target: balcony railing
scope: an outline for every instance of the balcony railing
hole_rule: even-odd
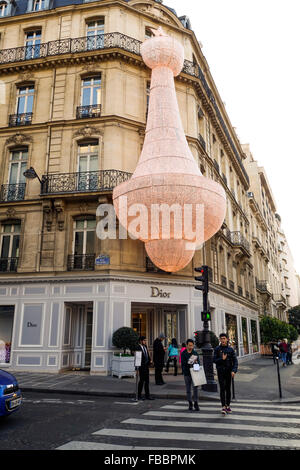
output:
[[[227,238],[228,238],[232,245],[236,246],[240,246],[247,250],[249,253],[250,251],[250,244],[243,235],[240,231],[236,231],[230,232],[230,230],[227,230],[226,233]]]
[[[17,271],[18,261],[18,257],[12,257],[8,258],[0,258],[0,273],[7,272],[15,272]]]
[[[131,178],[131,173],[117,170],[101,170],[99,171],[87,172],[67,173],[49,174],[43,176],[41,190],[41,195],[87,192],[112,191],[114,187]]]
[[[87,271],[91,271],[95,269],[95,254],[80,254],[78,255],[70,255],[68,256],[68,260],[67,267],[68,271],[77,270]]]
[[[20,114],[14,114],[9,116],[9,127],[26,126],[31,124],[32,122],[32,113],[24,113]]]
[[[77,107],[76,112],[76,118],[78,119],[91,118],[96,118],[101,116],[101,105],[99,104],[96,105],[82,106]]]
[[[6,202],[24,200],[25,194],[26,183],[20,183],[18,184],[9,184],[1,185],[0,192],[0,202]]]
[[[5,49],[0,51],[0,64],[6,64],[15,62],[19,62],[65,54],[71,54],[90,51],[94,51],[103,49],[118,48],[140,55],[140,49],[141,41],[138,40],[117,32],[112,33],[102,34],[88,37],[86,36],[78,38],[69,38],[52,41],[36,45]]]
[[[271,288],[269,282],[265,280],[261,281],[256,280],[256,286],[257,290],[258,290],[263,293],[267,293],[267,294],[271,295]]]

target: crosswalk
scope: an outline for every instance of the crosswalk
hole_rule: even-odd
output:
[[[300,449],[300,405],[292,404],[280,404],[268,402],[245,401],[232,404],[233,413],[224,417],[220,412],[220,405],[213,402],[205,401],[200,401],[200,412],[187,412],[187,402],[181,401],[177,401],[157,407],[154,405],[137,416],[125,419],[116,426],[99,429],[92,433],[88,441],[70,441],[57,448],[63,450],[169,450],[173,451],[211,449]]]

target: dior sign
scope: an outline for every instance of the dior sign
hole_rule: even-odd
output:
[[[156,287],[151,287],[151,297],[157,297],[170,298],[171,293],[169,292],[164,292]]]

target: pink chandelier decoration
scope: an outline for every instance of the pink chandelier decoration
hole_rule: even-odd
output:
[[[181,122],[174,83],[174,79],[182,70],[184,59],[183,47],[179,42],[165,34],[161,27],[153,31],[155,36],[145,41],[141,47],[142,57],[145,63],[152,71],[148,115],[144,145],[136,168],[130,180],[119,185],[113,190],[113,201],[116,213],[120,223],[133,238],[137,238],[144,242],[147,254],[156,266],[168,272],[176,272],[184,268],[192,259],[196,249],[219,230],[225,217],[226,209],[226,196],[223,187],[218,183],[203,176],[189,148]],[[163,226],[163,214],[157,215],[157,208],[165,209],[171,218],[166,234]],[[138,222],[141,229],[137,234],[137,222],[133,223],[137,216],[136,210],[131,210],[132,207],[140,209]],[[190,218],[187,225],[187,213]]]

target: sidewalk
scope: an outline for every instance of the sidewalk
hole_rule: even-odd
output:
[[[235,397],[237,401],[240,399],[280,401],[281,402],[300,403],[300,358],[293,358],[294,364],[283,368],[280,362],[280,373],[282,393],[282,399],[279,398],[277,367],[271,357],[260,357],[256,359],[241,363],[235,379]],[[136,382],[134,378],[126,378],[118,379],[117,377],[92,375],[87,372],[79,372],[72,371],[58,374],[22,372],[12,372],[18,380],[20,387],[23,391],[72,394],[95,396],[135,398]],[[164,374],[165,385],[161,386],[155,385],[154,375],[150,374],[150,394],[156,398],[181,399],[186,399],[184,380],[182,374],[174,377],[171,368],[169,374]],[[199,399],[212,400],[219,400],[219,393],[211,393],[200,390]]]

